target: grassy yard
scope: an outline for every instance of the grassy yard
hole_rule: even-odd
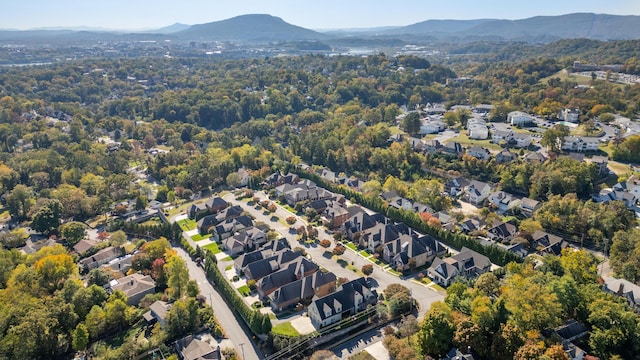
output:
[[[251,291],[248,286],[244,285],[238,288],[238,292],[243,296],[249,296],[251,293]]]
[[[292,337],[296,337],[300,336],[300,333],[292,326],[290,322],[284,322],[273,326],[272,331],[273,334],[282,335]]]
[[[491,151],[497,152],[502,151],[502,147],[497,144],[491,143],[490,139],[485,140],[481,140],[469,139],[467,135],[462,131],[458,136],[451,139],[451,141],[455,141],[466,147],[470,147],[476,145],[484,147]]]
[[[575,81],[579,85],[591,85],[591,77],[580,76],[573,74],[571,74],[565,70],[562,70],[557,73],[548,77],[544,78],[539,81],[542,83],[548,83],[548,80],[552,78],[560,78],[560,80],[566,80]]]
[[[356,245],[350,242],[346,244],[347,247],[355,251],[357,251],[357,249]]]
[[[434,283],[431,287],[437,291],[447,292],[446,291],[446,290],[437,284]]]
[[[205,246],[204,247],[205,250],[207,250],[211,251],[214,255],[221,252],[221,251],[216,243],[212,243]]]
[[[229,271],[229,270],[233,269],[234,265],[227,265],[229,266],[225,267],[225,271]]]
[[[365,257],[370,257],[371,255],[365,250],[363,250],[359,252],[359,254]]]
[[[224,258],[219,261],[231,261],[234,259],[230,256],[228,256]]]
[[[202,234],[197,234],[192,236],[192,240],[197,242],[202,240],[209,239],[211,236],[211,234],[201,235]]]
[[[391,269],[389,269],[388,272],[396,276],[400,277],[402,274],[399,272],[395,270]]]
[[[360,352],[350,357],[349,360],[376,360],[376,358],[371,355],[367,352],[363,350],[363,351]]]
[[[195,220],[186,218],[177,222],[183,231],[188,231],[196,229],[197,225]]]

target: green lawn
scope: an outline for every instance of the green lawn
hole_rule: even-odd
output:
[[[431,287],[436,290],[439,291],[447,292],[446,291],[446,290],[437,284],[434,283]]]
[[[225,271],[229,271],[229,270],[233,269],[234,265],[227,265],[229,266],[225,267]]]
[[[458,136],[451,139],[451,141],[455,141],[466,147],[468,147],[476,145],[484,147],[491,151],[499,152],[503,149],[497,144],[491,143],[490,139],[485,140],[481,140],[469,139],[465,132],[462,130]]]
[[[188,231],[196,229],[197,225],[195,220],[186,218],[177,222],[183,231]]]
[[[363,250],[359,252],[359,254],[365,257],[370,257],[371,255],[365,250]]]
[[[395,270],[391,269],[389,269],[388,272],[394,275],[399,277],[399,276],[403,275],[401,273]]]
[[[555,74],[540,80],[541,83],[547,83],[550,78],[560,78],[560,80],[568,80],[575,81],[579,85],[591,85],[591,77],[580,76],[573,74],[568,73],[566,70],[561,70]]]
[[[239,288],[238,289],[239,293],[243,296],[249,296],[251,293],[251,291],[248,286],[244,285]]]
[[[300,333],[292,326],[290,322],[284,322],[273,326],[272,330],[271,330],[273,334],[282,335],[292,337],[296,337],[300,336]]]
[[[360,352],[350,357],[349,360],[375,360],[376,358],[371,355],[367,352],[363,350],[363,351]]]
[[[205,250],[211,251],[214,255],[221,252],[221,251],[216,243],[212,243],[205,246],[204,247]]]
[[[231,261],[234,259],[230,256],[228,256],[224,258],[219,261]]]
[[[350,242],[346,244],[347,247],[355,251],[357,251],[357,249],[356,245]]]
[[[196,242],[203,240],[208,239],[211,237],[211,234],[201,235],[202,234],[197,234],[192,236],[192,240]]]

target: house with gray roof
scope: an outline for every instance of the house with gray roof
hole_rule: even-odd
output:
[[[314,297],[323,297],[335,291],[337,278],[334,274],[330,272],[317,271],[309,275],[282,286],[267,296],[274,312],[278,312],[302,302],[308,301]]]
[[[465,187],[464,192],[464,199],[475,205],[479,205],[490,195],[491,189],[490,185],[481,181],[473,180]]]
[[[112,280],[110,284],[110,292],[121,291],[126,295],[128,300],[127,305],[137,306],[141,299],[146,295],[155,293],[155,282],[149,275],[145,275],[138,273],[131,274],[133,275],[126,276],[116,280]]]
[[[170,310],[172,306],[172,304],[162,301],[156,301],[149,306],[149,311],[144,314],[143,313],[143,317],[147,323],[151,325],[157,322],[163,327],[166,325],[166,321]]]
[[[259,279],[256,283],[256,289],[261,299],[264,299],[268,295],[282,286],[312,274],[318,270],[319,266],[306,258],[301,256],[292,261],[282,265],[278,270],[267,275]]]
[[[511,241],[509,240],[513,239],[518,232],[517,226],[508,222],[506,222],[495,220],[493,226],[487,230],[487,237],[493,241],[504,242]]]
[[[606,292],[613,295],[623,297],[632,308],[636,311],[640,311],[640,286],[634,284],[627,280],[623,279],[619,279],[611,277],[605,277],[602,289]]]
[[[280,253],[285,250],[290,250],[290,247],[286,239],[283,238],[278,240],[273,240],[262,245],[258,250],[251,252],[242,254],[234,260],[234,268],[239,276],[241,273],[243,268],[244,268],[251,263],[270,257],[274,256]]]
[[[253,228],[253,222],[251,218],[245,215],[243,215],[230,219],[225,220],[219,224],[215,226],[215,230],[213,238],[215,241],[219,242],[237,233],[248,231],[249,229]]]
[[[192,334],[175,342],[175,347],[183,360],[220,360],[224,358],[219,346],[213,347],[208,343],[196,338]]]
[[[247,279],[248,280],[258,280],[264,277],[285,267],[289,262],[294,261],[303,255],[299,252],[286,249],[273,256],[267,257],[261,260],[256,261],[249,264],[242,269],[242,271]]]
[[[376,291],[371,289],[365,279],[361,277],[343,284],[334,292],[322,297],[315,297],[308,309],[309,318],[311,319],[312,324],[318,328],[332,324],[354,315],[359,312],[366,309],[367,305],[376,305],[378,297]]]
[[[547,232],[537,230],[532,234],[532,238],[531,247],[537,250],[539,254],[543,255],[546,254],[550,254],[558,256],[561,255],[561,251],[569,245],[561,237],[547,233]]]
[[[519,207],[521,213],[526,216],[529,217],[533,216],[533,213],[542,205],[539,201],[531,199],[527,197],[525,197],[521,199],[521,201]]]
[[[242,207],[235,205],[237,206],[228,207],[220,211],[219,213],[206,216],[197,221],[197,228],[200,234],[207,234],[210,228],[216,226],[224,221],[238,217],[243,213]]]
[[[442,256],[448,251],[434,238],[428,235],[419,236],[416,234],[409,235],[401,234],[399,238],[383,244],[383,260],[392,266],[394,269],[403,271],[423,266],[434,259],[438,255]]]
[[[543,163],[547,160],[546,156],[539,152],[529,152],[531,153],[527,153],[524,157],[524,160],[529,163]]]
[[[99,251],[93,255],[80,260],[78,264],[85,271],[91,270],[109,262],[110,261],[122,255],[122,251],[118,248],[116,248],[111,246],[106,248]]]
[[[487,149],[483,147],[479,146],[474,146],[470,148],[465,152],[469,155],[474,157],[480,160],[489,160],[491,157],[491,152]]]
[[[455,277],[462,276],[469,278],[477,277],[481,274],[489,271],[491,267],[491,263],[487,257],[465,247],[463,247],[459,253],[448,258],[435,258],[431,265],[427,271],[428,276],[435,282],[444,286],[449,286]]]
[[[507,149],[504,149],[498,153],[495,157],[496,163],[500,164],[509,162],[514,161],[518,159],[518,155],[515,153]]]
[[[515,198],[512,194],[502,191],[496,191],[491,194],[488,199],[491,204],[496,208],[498,213],[504,213],[515,208],[519,206],[521,202],[520,199]]]

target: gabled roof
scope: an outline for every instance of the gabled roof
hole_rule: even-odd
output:
[[[472,180],[467,187],[467,190],[471,190],[476,191],[476,195],[480,195],[480,191],[485,190],[490,190],[490,185],[484,182],[479,181],[475,180]]]
[[[474,251],[465,247],[463,247],[459,253],[450,257],[453,259],[463,265],[463,269],[470,271],[478,271],[486,268],[491,266],[491,263],[488,257]]]
[[[335,275],[331,272],[325,273],[321,271],[317,271],[312,274],[284,285],[279,288],[272,293],[268,295],[271,303],[276,305],[286,303],[293,300],[299,300],[312,298],[314,295],[314,289],[330,283],[335,283],[337,279]]]
[[[222,358],[219,348],[215,349],[205,342],[198,339],[193,338],[193,336],[189,336],[179,340],[176,343],[183,360],[218,360]]]
[[[292,282],[300,278],[304,277],[304,273],[317,271],[319,269],[318,265],[304,257],[300,257],[290,262],[286,266],[286,267],[270,274],[258,280],[256,286],[264,292],[268,290],[277,289],[284,285]]]
[[[205,203],[205,206],[210,209],[214,208],[218,208],[220,209],[225,208],[228,206],[228,202],[221,198],[216,196],[207,200]]]
[[[548,233],[543,231],[537,230],[532,235],[533,242],[537,243],[545,247],[547,247],[563,241],[561,237],[554,235]]]
[[[81,255],[82,254],[86,252],[90,249],[97,244],[97,241],[88,239],[83,239],[75,245],[74,246],[73,248],[75,252]]]
[[[362,231],[370,228],[374,226],[379,222],[386,223],[386,218],[382,215],[376,212],[374,215],[370,215],[366,212],[360,211],[350,218],[345,222],[344,227],[353,233]]]
[[[148,291],[155,288],[155,283],[151,276],[138,273],[134,273],[134,274],[118,279],[116,284],[111,287],[113,291],[119,290],[129,297]]]
[[[460,270],[457,266],[457,261],[451,261],[451,258],[443,259],[436,257],[433,261],[430,267],[431,270],[437,273],[444,279],[448,280],[453,278],[459,274]]]
[[[151,304],[149,308],[151,313],[151,316],[157,319],[158,320],[163,321],[167,318],[169,310],[171,309],[172,305],[172,304],[162,301],[155,301],[155,302]]]
[[[489,232],[495,235],[500,238],[505,239],[509,238],[515,235],[518,230],[516,226],[508,222],[496,221],[493,227],[487,230]]]
[[[619,279],[611,277],[605,277],[604,280],[604,287],[610,292],[619,296],[627,297],[628,301],[637,306],[640,304],[640,286],[634,284],[627,280],[623,279]]]
[[[326,312],[329,312],[331,316],[353,309],[355,304],[354,301],[355,294],[358,293],[364,297],[364,295],[370,292],[377,298],[377,295],[375,291],[370,290],[364,278],[361,277],[343,284],[333,293],[320,298],[315,298],[311,306],[317,307],[319,316],[322,320],[327,319]],[[337,310],[336,306],[341,306],[342,311]]]
[[[294,260],[303,255],[299,252],[286,249],[274,255],[248,264],[243,270],[247,276],[253,279],[259,279],[275,271],[276,271],[289,262]]]
[[[542,153],[538,152],[530,152],[524,156],[524,159],[528,161],[536,161],[543,162],[547,160],[547,159]]]

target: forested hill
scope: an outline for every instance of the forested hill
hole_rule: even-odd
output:
[[[281,41],[304,40],[315,40],[327,37],[320,33],[314,31],[290,24],[280,18],[264,14],[240,15],[230,19],[191,26],[190,28],[176,33],[180,38],[188,40],[231,40],[254,41]]]
[[[584,38],[605,40],[620,39],[635,39],[640,38],[640,16],[626,16],[586,13],[575,13],[557,16],[539,16],[517,20],[473,20],[441,21],[429,20],[389,31],[389,34],[436,35],[443,37],[482,37],[507,40],[556,39],[565,38]]]

